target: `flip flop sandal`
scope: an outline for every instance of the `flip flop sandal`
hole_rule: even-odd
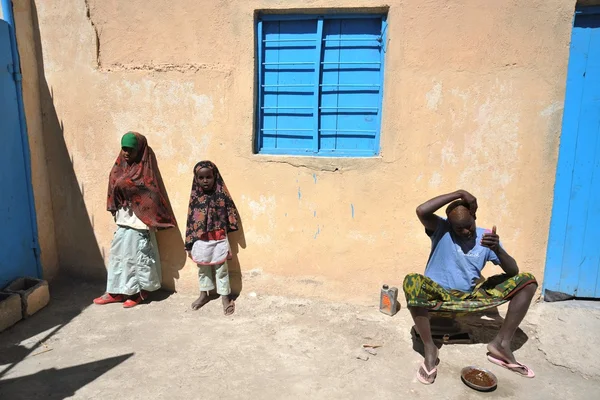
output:
[[[224,309],[224,315],[227,316],[233,315],[235,312],[235,302],[232,300],[231,300],[229,305]],[[229,313],[228,310],[231,310]]]
[[[501,359],[495,357],[488,353],[487,356],[488,360],[493,363],[509,370],[516,373],[521,376],[527,378],[531,378],[535,377],[535,372],[525,365],[518,362],[515,364],[508,363]],[[527,373],[522,373],[521,371],[525,371]]]
[[[437,367],[435,367],[430,371],[428,371],[426,367],[424,361],[419,368],[416,375],[417,379],[423,384],[428,385],[430,385],[434,383],[437,376]],[[426,373],[427,379],[423,377],[421,373],[421,369]]]

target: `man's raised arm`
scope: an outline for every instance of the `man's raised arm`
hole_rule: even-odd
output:
[[[468,203],[471,214],[474,215],[477,209],[477,201],[475,197],[466,191],[462,190],[457,190],[457,191],[435,197],[418,206],[416,210],[417,215],[422,224],[427,230],[432,232],[436,230],[440,217],[436,216],[435,212],[445,205],[457,200],[461,199],[467,203]]]

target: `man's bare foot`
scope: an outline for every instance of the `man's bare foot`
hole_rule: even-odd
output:
[[[197,300],[193,302],[191,306],[192,310],[198,310],[210,301],[210,299],[207,293],[208,292],[202,291],[200,295]]]
[[[509,370],[517,373],[527,378],[531,378],[535,377],[535,372],[525,365],[517,362],[510,348],[509,344],[504,344],[497,338],[487,346],[488,352],[489,350],[487,357],[489,361],[497,365],[499,365]]]
[[[222,295],[221,298],[222,298],[224,314],[227,316],[232,315],[235,311],[235,302],[227,295]]]
[[[487,349],[490,354],[494,357],[498,359],[502,360],[510,364],[516,364],[517,362],[510,348],[510,343],[503,342],[498,336],[494,340],[487,345]]]

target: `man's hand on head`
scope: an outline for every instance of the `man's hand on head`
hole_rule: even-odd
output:
[[[475,217],[478,206],[476,197],[471,194],[465,190],[459,190],[460,198],[462,200],[467,203],[469,207],[468,207],[470,212],[473,217]]]
[[[457,190],[457,191],[437,196],[418,206],[415,213],[428,232],[434,232],[442,219],[435,214],[435,212],[444,206],[450,204],[448,207],[451,208],[453,202],[457,203],[454,208],[459,205],[461,205],[468,209],[468,211],[474,219],[477,208],[477,199],[467,191],[463,190]],[[451,211],[447,207],[446,215]]]

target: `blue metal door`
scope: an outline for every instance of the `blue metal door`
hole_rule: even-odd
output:
[[[544,283],[544,290],[550,290],[582,298],[600,298],[600,244],[598,240],[600,228],[600,7],[578,8],[574,21],[571,43],[562,131],[554,192],[554,202],[547,253]]]
[[[28,151],[24,147],[27,143],[21,132],[21,126],[17,93],[16,77],[11,47],[10,25],[5,21],[0,19],[0,290],[13,279],[20,276],[38,276],[37,239],[34,234],[34,218],[32,211],[31,187],[29,178]]]

